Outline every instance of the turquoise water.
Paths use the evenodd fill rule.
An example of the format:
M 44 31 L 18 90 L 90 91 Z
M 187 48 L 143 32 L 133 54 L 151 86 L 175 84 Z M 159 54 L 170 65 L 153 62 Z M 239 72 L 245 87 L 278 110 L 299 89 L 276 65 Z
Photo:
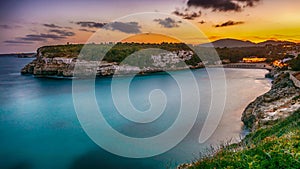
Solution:
M 205 69 L 192 70 L 198 82 L 201 99 L 199 114 L 191 131 L 181 143 L 166 153 L 149 158 L 141 159 L 130 159 L 111 154 L 98 146 L 86 135 L 78 120 L 74 109 L 72 95 L 72 80 L 58 79 L 35 78 L 31 76 L 21 76 L 19 72 L 22 67 L 33 59 L 10 57 L 0 57 L 0 64 L 0 169 L 63 169 L 116 168 L 165 168 L 193 160 L 199 157 L 199 152 L 205 152 L 207 146 L 231 139 L 238 140 L 240 135 L 243 134 L 241 119 L 241 113 L 248 103 L 270 88 L 270 81 L 264 78 L 265 70 L 225 69 L 227 80 L 227 97 L 225 110 L 222 119 L 212 137 L 204 144 L 198 144 L 198 138 L 210 105 L 209 79 Z M 168 101 L 163 115 L 153 123 L 147 124 L 140 124 L 132 123 L 121 116 L 113 105 L 110 88 L 111 78 L 105 78 L 97 79 L 95 83 L 97 99 L 104 116 L 111 126 L 118 131 L 129 136 L 142 138 L 156 135 L 164 131 L 173 123 L 177 116 L 177 111 L 180 101 L 180 93 L 174 79 L 167 74 L 160 73 L 146 76 L 139 76 L 134 79 L 130 87 L 130 98 L 134 106 L 141 111 L 148 109 L 150 105 L 148 99 L 149 92 L 154 89 L 160 89 L 165 92 Z M 118 83 L 122 83 L 127 77 L 118 78 Z M 183 73 L 179 70 L 178 74 Z M 110 140 L 116 142 L 119 140 Z

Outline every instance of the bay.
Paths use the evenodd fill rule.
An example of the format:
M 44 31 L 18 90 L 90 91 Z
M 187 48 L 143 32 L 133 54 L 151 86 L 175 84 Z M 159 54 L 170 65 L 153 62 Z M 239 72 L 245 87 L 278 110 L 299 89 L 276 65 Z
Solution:
M 204 123 L 211 104 L 210 82 L 206 69 L 191 70 L 198 83 L 200 94 L 200 109 L 195 124 L 184 140 L 171 150 L 154 157 L 139 159 L 125 158 L 107 152 L 92 141 L 87 135 L 80 124 L 74 108 L 72 94 L 72 80 L 62 79 L 36 78 L 32 76 L 23 76 L 19 73 L 21 68 L 33 59 L 27 58 L 6 57 L 2 56 L 0 62 L 0 168 L 7 169 L 13 168 L 40 169 L 59 169 L 108 168 L 153 168 L 157 169 L 171 167 L 199 158 L 199 154 L 204 153 L 210 145 L 217 145 L 223 142 L 238 141 L 244 131 L 241 119 L 242 112 L 247 105 L 258 96 L 269 90 L 271 86 L 270 80 L 263 77 L 267 70 L 249 69 L 225 69 L 227 86 L 226 87 L 227 96 L 223 116 L 216 130 L 209 140 L 202 144 L 198 142 L 199 135 Z M 119 132 L 129 136 L 141 138 L 154 136 L 166 130 L 173 123 L 177 116 L 180 103 L 180 92 L 175 80 L 169 75 L 165 73 L 157 73 L 149 75 L 135 77 L 130 84 L 129 93 L 131 102 L 139 111 L 146 111 L 151 105 L 148 98 L 151 91 L 157 89 L 163 90 L 167 98 L 167 102 L 164 113 L 155 122 L 148 124 L 139 124 L 131 122 L 120 115 L 114 105 L 111 90 L 111 78 L 98 78 L 95 83 L 95 92 L 98 104 L 105 118 L 112 127 Z M 117 83 L 125 83 L 127 77 L 116 78 Z M 176 74 L 184 74 L 186 70 L 176 72 Z M 210 71 L 214 71 L 218 68 L 210 68 Z M 115 143 L 119 140 L 110 140 Z

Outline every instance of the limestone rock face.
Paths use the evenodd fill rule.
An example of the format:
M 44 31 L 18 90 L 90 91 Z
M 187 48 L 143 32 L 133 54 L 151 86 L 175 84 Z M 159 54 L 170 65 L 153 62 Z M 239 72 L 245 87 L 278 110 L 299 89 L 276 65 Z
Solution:
M 74 71 L 76 64 L 76 70 L 80 69 L 83 74 L 84 75 L 109 76 L 116 75 L 139 74 L 149 73 L 162 71 L 169 70 L 178 70 L 190 68 L 186 65 L 182 66 L 178 66 L 168 67 L 163 65 L 174 64 L 185 61 L 191 59 L 193 53 L 190 51 L 184 51 L 165 53 L 155 56 L 150 57 L 153 61 L 152 66 L 151 64 L 147 67 L 141 67 L 128 65 L 124 64 L 122 65 L 115 62 L 95 61 L 91 61 L 81 60 L 75 57 L 48 56 L 43 47 L 38 49 L 37 54 L 37 58 L 30 63 L 25 66 L 21 71 L 22 74 L 31 74 L 40 77 L 58 76 L 61 77 L 74 77 Z M 197 66 L 189 67 L 192 68 L 199 68 L 204 66 L 200 62 Z
M 69 77 L 73 76 L 73 72 L 72 69 L 74 69 L 76 58 L 70 59 L 68 57 L 67 61 L 65 58 L 38 58 L 36 59 L 24 67 L 21 71 L 22 74 L 31 74 L 39 76 L 62 76 Z
M 293 83 L 289 78 L 289 73 L 280 73 L 275 76 L 271 90 L 263 95 L 258 97 L 256 100 L 249 104 L 247 108 L 243 111 L 242 120 L 244 122 L 245 126 L 252 130 L 255 130 L 259 128 L 263 128 L 269 125 L 271 125 L 278 120 L 287 117 L 296 110 L 300 108 L 300 89 L 296 87 Z

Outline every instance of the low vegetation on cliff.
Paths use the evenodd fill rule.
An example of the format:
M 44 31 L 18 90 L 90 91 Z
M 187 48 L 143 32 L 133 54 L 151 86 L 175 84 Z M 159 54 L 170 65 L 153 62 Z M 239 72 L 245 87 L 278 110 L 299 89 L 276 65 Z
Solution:
M 85 60 L 98 60 L 103 58 L 103 61 L 120 63 L 127 57 L 132 54 L 138 51 L 151 48 L 160 49 L 171 52 L 176 52 L 181 50 L 184 51 L 188 51 L 192 50 L 185 44 L 181 43 L 165 43 L 157 44 L 125 43 L 118 43 L 116 44 L 90 44 L 84 45 L 82 44 L 68 45 L 46 46 L 39 48 L 38 52 L 44 57 L 47 58 L 63 57 L 66 58 L 78 58 L 81 54 Z M 191 60 L 186 64 L 195 65 L 200 62 L 199 58 L 194 54 Z
M 207 168 L 224 168 L 228 169 L 243 168 L 265 168 L 276 169 L 280 168 L 285 169 L 296 169 L 300 168 L 300 111 L 298 110 L 289 117 L 283 120 L 278 121 L 275 125 L 260 129 L 248 135 L 242 142 L 228 146 L 226 146 L 220 150 L 219 150 L 212 156 L 208 156 L 200 160 L 195 162 L 188 167 L 182 167 L 185 168 L 191 168 L 198 169 Z
M 292 70 L 296 71 L 300 71 L 300 55 L 298 55 L 298 57 L 290 61 L 289 64 L 291 66 Z
M 120 62 L 129 55 L 142 49 L 154 48 L 161 49 L 168 51 L 191 50 L 189 45 L 181 43 L 162 43 L 158 44 L 142 43 L 119 43 L 115 44 L 89 44 L 85 45 L 81 44 L 59 45 L 53 46 L 44 46 L 39 49 L 43 57 L 52 58 L 56 57 L 77 58 L 84 46 L 86 54 L 90 60 L 99 59 L 99 54 L 107 53 L 104 60 L 111 62 Z M 218 48 L 220 47 L 215 48 L 221 60 L 226 59 L 232 62 L 239 62 L 245 57 L 253 56 L 257 56 L 267 58 L 269 62 L 278 59 L 283 59 L 285 56 L 282 51 L 288 50 L 279 44 L 278 46 L 271 47 L 266 47 L 260 46 L 256 47 L 250 46 L 252 47 Z M 198 50 L 197 53 L 204 52 L 202 57 L 205 57 L 207 54 L 206 47 L 197 46 L 193 46 L 192 50 Z M 192 65 L 199 62 L 199 58 L 194 55 L 193 59 L 188 64 Z M 210 58 L 205 58 L 207 61 Z

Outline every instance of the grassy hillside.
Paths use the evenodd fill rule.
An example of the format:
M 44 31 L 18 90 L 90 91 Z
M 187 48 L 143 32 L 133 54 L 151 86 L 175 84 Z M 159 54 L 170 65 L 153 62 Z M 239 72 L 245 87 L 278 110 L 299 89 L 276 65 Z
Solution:
M 228 146 L 220 150 L 213 156 L 206 157 L 194 163 L 193 168 L 197 169 L 208 168 L 224 168 L 228 169 L 239 168 L 243 169 L 246 168 L 259 168 L 282 169 L 300 169 L 300 111 L 297 111 L 292 115 L 284 120 L 278 121 L 274 126 L 264 129 L 260 129 L 254 132 L 249 135 L 240 143 Z

